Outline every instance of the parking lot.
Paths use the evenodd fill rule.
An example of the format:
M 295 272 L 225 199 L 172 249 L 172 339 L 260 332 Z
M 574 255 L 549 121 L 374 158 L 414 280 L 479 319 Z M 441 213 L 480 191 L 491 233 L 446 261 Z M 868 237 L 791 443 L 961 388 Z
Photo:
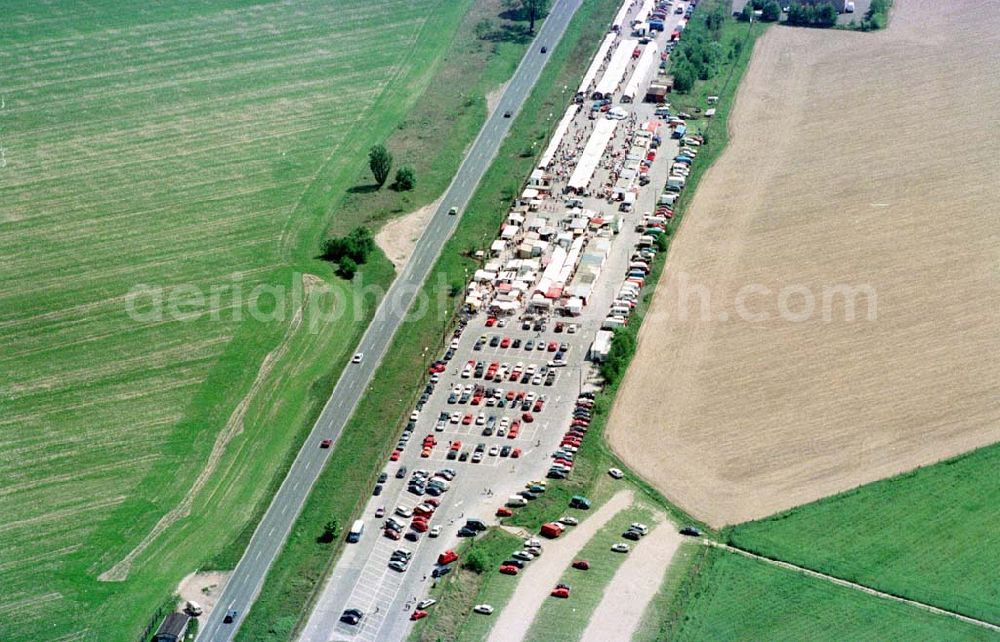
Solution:
M 645 211 L 653 211 L 679 145 L 666 134 L 648 168 L 648 185 L 638 191 L 634 210 L 621 215 L 615 202 L 587 194 L 566 199 L 555 190 L 538 209 L 553 218 L 575 206 L 622 221 L 618 232 L 599 231 L 611 246 L 586 304 L 577 316 L 562 316 L 556 311 L 531 311 L 526 302 L 505 315 L 490 314 L 488 306 L 467 314 L 465 328 L 457 331 L 436 373 L 423 373 L 429 388 L 396 461 L 388 462 L 379 495 L 370 497 L 363 514 L 365 531 L 357 544 L 348 544 L 322 592 L 302 634 L 302 640 L 396 640 L 405 638 L 411 624 L 408 618 L 416 602 L 426 596 L 439 554 L 460 544 L 458 530 L 471 518 L 495 524 L 494 511 L 530 481 L 543 479 L 572 416 L 577 396 L 595 384 L 595 370 L 586 357 L 630 267 L 630 254 L 642 235 L 639 224 Z M 604 162 L 596 172 L 593 183 L 613 183 L 616 158 L 654 116 L 653 104 L 628 104 L 630 115 L 610 141 Z M 426 532 L 414 533 L 412 519 L 392 515 L 399 506 L 405 514 L 429 499 L 429 480 L 446 468 L 456 473 L 447 490 L 433 497 L 440 502 L 426 522 Z M 388 568 L 392 552 L 402 548 L 413 553 L 403 572 Z M 386 538 L 382 527 L 389 516 L 400 522 L 399 540 Z M 348 607 L 364 613 L 357 626 L 338 621 Z M 427 471 L 418 494 L 408 489 L 415 471 Z M 574 126 L 586 133 L 590 112 L 582 108 Z M 475 464 L 477 446 L 483 459 Z M 511 373 L 519 368 L 521 373 L 511 381 Z M 428 436 L 435 442 L 425 450 Z M 513 438 L 510 429 L 520 424 Z M 385 517 L 375 518 L 381 508 Z M 486 377 L 493 368 L 493 381 Z M 489 424 L 492 434 L 483 434 Z

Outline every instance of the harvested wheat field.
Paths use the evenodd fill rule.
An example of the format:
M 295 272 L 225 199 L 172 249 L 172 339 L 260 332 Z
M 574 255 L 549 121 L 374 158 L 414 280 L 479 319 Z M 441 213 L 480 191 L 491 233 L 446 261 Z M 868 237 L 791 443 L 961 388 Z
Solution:
M 607 431 L 612 446 L 631 466 L 689 512 L 715 526 L 752 519 L 1000 440 L 1000 223 L 997 206 L 1000 191 L 1000 75 L 995 54 L 1000 48 L 1000 13 L 987 1 L 942 3 L 925 0 L 901 0 L 886 32 L 869 34 L 772 27 L 760 40 L 733 109 L 730 146 L 703 180 L 669 256 L 663 279 L 640 335 L 640 349 L 625 381 Z M 855 320 L 849 322 L 843 296 L 829 294 L 838 283 L 856 287 Z

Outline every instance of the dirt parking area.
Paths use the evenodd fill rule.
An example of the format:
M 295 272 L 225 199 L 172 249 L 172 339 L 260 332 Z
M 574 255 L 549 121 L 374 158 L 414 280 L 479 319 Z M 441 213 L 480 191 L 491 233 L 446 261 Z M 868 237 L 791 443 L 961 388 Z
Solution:
M 184 578 L 178 588 L 178 593 L 180 597 L 178 608 L 182 610 L 188 601 L 193 601 L 202 607 L 204 612 L 200 618 L 203 622 L 213 610 L 225 584 L 232 573 L 214 571 L 214 572 L 198 572 L 190 574 Z
M 621 391 L 607 431 L 611 445 L 630 465 L 686 510 L 716 526 L 753 519 L 1000 440 L 1000 292 L 998 274 L 1000 171 L 1000 81 L 994 53 L 1000 49 L 1000 13 L 986 0 L 942 4 L 928 0 L 898 2 L 889 30 L 870 34 L 773 27 L 759 42 L 732 113 L 730 146 L 702 182 L 672 249 L 654 303 L 640 334 L 640 348 Z

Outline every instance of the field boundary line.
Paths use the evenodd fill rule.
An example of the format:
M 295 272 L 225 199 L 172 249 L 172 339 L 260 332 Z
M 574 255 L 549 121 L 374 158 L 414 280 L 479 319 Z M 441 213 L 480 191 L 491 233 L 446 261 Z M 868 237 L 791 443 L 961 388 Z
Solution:
M 726 551 L 796 572 L 840 586 L 862 592 L 874 596 L 923 609 L 936 614 L 951 617 L 967 623 L 1000 633 L 1000 626 L 992 623 L 949 610 L 912 599 L 903 597 L 882 591 L 854 582 L 781 560 L 764 556 L 730 545 L 706 539 L 704 545 L 722 549 Z

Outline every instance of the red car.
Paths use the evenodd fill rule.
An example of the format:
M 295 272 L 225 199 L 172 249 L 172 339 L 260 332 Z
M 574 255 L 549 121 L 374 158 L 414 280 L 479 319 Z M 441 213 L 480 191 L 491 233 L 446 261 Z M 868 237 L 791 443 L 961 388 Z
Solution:
M 440 506 L 440 502 L 439 498 L 431 497 L 426 499 L 425 498 L 424 503 L 425 503 L 436 508 Z
M 401 536 L 400 532 L 389 528 L 385 528 L 383 532 L 385 537 L 394 540 L 399 540 Z
M 508 348 L 510 345 L 511 341 L 510 337 L 504 336 L 500 343 L 500 347 L 503 348 Z
M 429 374 L 436 374 L 444 372 L 446 369 L 446 364 L 441 361 L 436 361 L 430 366 L 428 370 Z
M 432 448 L 428 447 L 425 447 L 421 452 L 420 457 L 423 458 L 429 458 L 432 452 Z
M 401 451 L 397 449 L 392 452 L 390 456 L 390 461 L 394 461 L 392 462 L 398 461 L 401 455 Z
M 531 423 L 535 420 L 531 413 L 527 412 L 526 412 L 522 414 L 522 420 L 526 423 Z
M 513 515 L 512 509 L 504 506 L 500 506 L 496 511 L 495 515 L 498 517 L 509 517 Z
M 533 408 L 533 412 L 537 413 L 542 411 L 544 404 L 544 403 L 542 399 L 538 399 L 534 404 Z
M 411 615 L 409 619 L 412 621 L 416 621 L 424 618 L 428 616 L 428 612 L 424 610 L 415 610 Z
M 514 448 L 509 456 L 513 459 L 519 458 L 521 456 L 521 452 L 522 452 L 520 448 Z
M 325 439 L 321 441 L 320 447 L 326 449 L 331 447 L 333 442 L 332 443 L 332 439 Z
M 570 589 L 567 585 L 561 584 L 551 591 L 551 596 L 553 597 L 565 599 L 570 596 Z
M 439 565 L 446 565 L 452 563 L 458 559 L 457 553 L 453 550 L 450 549 L 445 551 L 438 556 L 437 563 Z
M 415 516 L 429 518 L 433 513 L 433 511 L 427 509 L 418 505 L 418 506 L 414 507 L 413 511 Z
M 428 522 L 424 519 L 418 519 L 414 518 L 411 523 L 411 528 L 418 533 L 422 533 L 428 531 Z
M 556 352 L 558 349 L 559 345 L 556 341 L 552 341 L 548 343 L 547 347 L 547 351 L 550 352 Z
M 633 51 L 632 56 L 632 58 L 636 58 L 640 57 L 641 53 L 641 49 L 640 47 L 636 47 Z
M 493 327 L 497 322 L 497 318 L 492 316 L 487 318 L 486 323 L 486 327 Z
M 467 413 L 463 418 L 462 420 L 462 424 L 465 425 L 469 425 L 473 422 L 473 417 L 471 413 Z
M 481 404 L 482 398 L 480 395 L 477 395 L 472 398 L 471 403 L 472 405 L 477 406 Z
M 459 440 L 455 440 L 450 443 L 450 449 L 456 451 L 460 450 L 462 446 L 462 442 Z
M 501 565 L 498 571 L 502 574 L 515 576 L 519 574 L 519 570 L 516 566 L 510 565 Z
M 506 393 L 506 401 L 510 401 L 514 400 L 516 393 L 514 390 L 511 390 Z
M 508 432 L 507 437 L 509 439 L 516 439 L 519 433 L 520 427 L 520 423 L 515 421 L 512 425 Z
M 585 560 L 575 560 L 572 564 L 572 568 L 580 570 L 589 570 L 590 566 L 589 561 Z

